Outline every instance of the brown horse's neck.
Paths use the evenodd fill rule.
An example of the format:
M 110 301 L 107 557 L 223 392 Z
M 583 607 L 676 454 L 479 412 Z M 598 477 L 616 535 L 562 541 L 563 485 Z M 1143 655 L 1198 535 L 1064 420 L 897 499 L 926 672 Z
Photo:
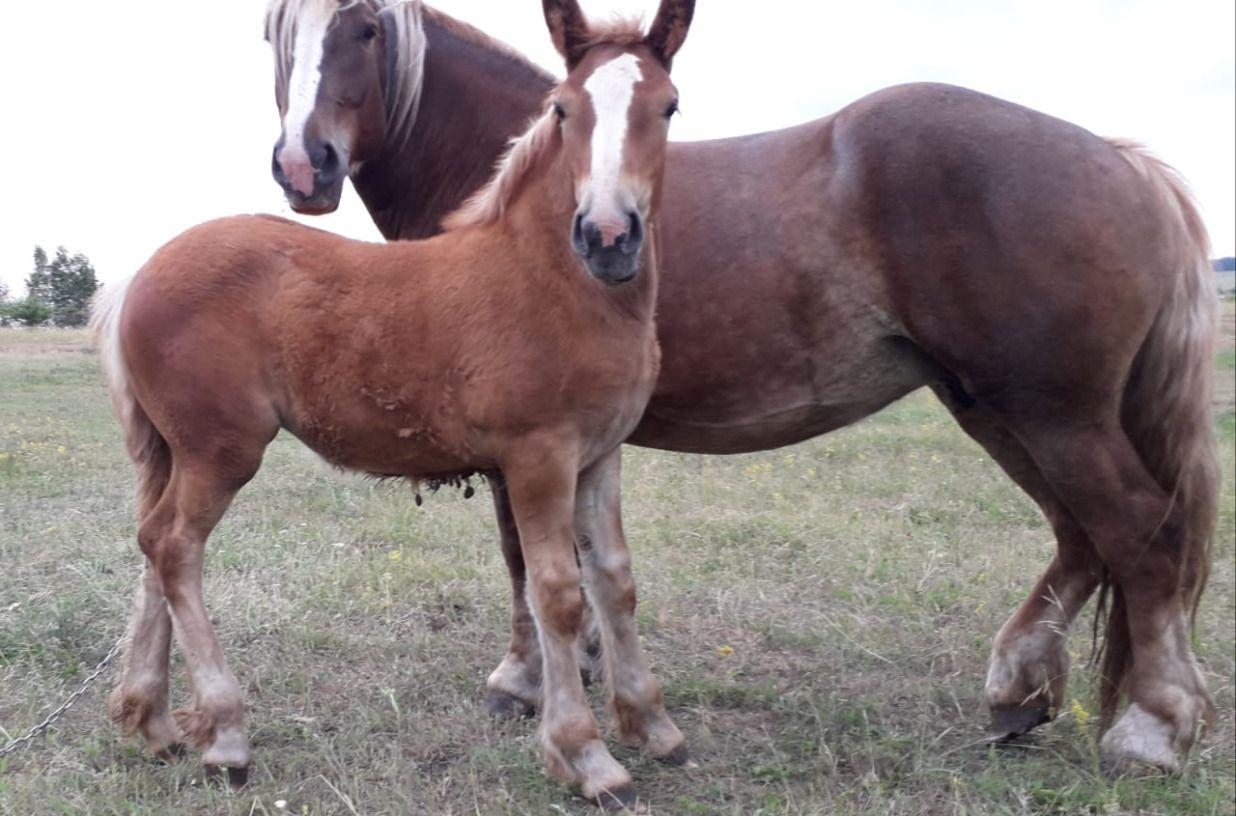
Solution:
M 441 231 L 440 221 L 489 178 L 509 139 L 525 130 L 529 120 L 539 111 L 555 81 L 530 63 L 457 32 L 438 20 L 436 13 L 425 12 L 422 20 L 425 38 L 424 77 L 417 116 L 408 134 L 387 134 L 386 145 L 397 145 L 366 164 L 351 178 L 358 193 L 382 234 L 389 240 L 425 238 Z

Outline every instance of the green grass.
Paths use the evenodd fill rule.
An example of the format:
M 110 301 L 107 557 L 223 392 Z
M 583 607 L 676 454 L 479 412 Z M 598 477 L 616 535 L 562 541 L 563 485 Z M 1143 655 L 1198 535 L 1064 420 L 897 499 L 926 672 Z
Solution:
M 1035 508 L 926 393 L 917 393 L 853 428 L 784 450 L 736 457 L 687 456 L 628 449 L 623 501 L 641 595 L 638 617 L 650 662 L 701 767 L 674 770 L 615 747 L 656 814 L 1232 814 L 1236 725 L 1233 539 L 1233 361 L 1230 332 L 1219 365 L 1218 422 L 1225 483 L 1211 587 L 1200 613 L 1197 646 L 1220 711 L 1217 728 L 1202 739 L 1184 776 L 1108 779 L 1098 767 L 1095 724 L 1070 712 L 1019 748 L 995 750 L 981 744 L 982 686 L 991 638 L 1052 556 L 1051 534 Z M 282 435 L 209 543 L 206 595 L 230 661 L 246 690 L 255 759 L 251 786 L 237 795 L 205 784 L 196 765 L 161 766 L 119 735 L 106 719 L 103 702 L 110 673 L 36 746 L 0 763 L 0 814 L 532 814 L 593 812 L 541 772 L 532 722 L 493 722 L 480 706 L 484 679 L 505 648 L 509 594 L 486 495 L 467 501 L 444 490 L 417 509 L 407 488 L 336 474 L 295 441 Z M 94 359 L 80 333 L 0 331 L 0 741 L 24 731 L 67 694 L 122 633 L 140 560 L 133 538 L 131 473 Z M 1072 635 L 1075 670 L 1071 694 L 1084 711 L 1093 711 L 1087 618 Z M 184 699 L 183 671 L 174 657 L 174 697 Z

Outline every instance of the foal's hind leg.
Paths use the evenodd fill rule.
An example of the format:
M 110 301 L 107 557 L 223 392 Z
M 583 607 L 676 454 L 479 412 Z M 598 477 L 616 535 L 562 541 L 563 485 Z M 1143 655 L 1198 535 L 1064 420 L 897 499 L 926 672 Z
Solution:
M 201 762 L 209 769 L 227 768 L 229 780 L 235 787 L 246 783 L 251 754 L 244 728 L 244 706 L 241 688 L 226 662 L 204 604 L 202 593 L 202 571 L 205 541 L 239 489 L 256 470 L 257 462 L 241 467 L 244 476 L 223 476 L 210 464 L 174 457 L 173 477 L 163 497 L 139 531 L 139 543 L 157 573 L 174 622 L 175 635 L 185 657 L 192 688 L 191 706 L 173 713 L 180 729 L 192 746 L 206 749 Z M 228 471 L 234 475 L 243 457 L 230 455 Z
M 985 689 L 991 720 L 987 736 L 994 741 L 1016 737 L 1052 719 L 1066 699 L 1069 665 L 1067 633 L 1073 621 L 1095 589 L 1100 579 L 1101 565 L 1091 540 L 1058 498 L 1023 445 L 1006 428 L 993 411 L 972 402 L 961 403 L 946 388 L 935 389 L 965 431 L 983 446 L 1015 483 L 1034 499 L 1050 522 L 1057 541 L 1057 553 L 1027 599 L 1002 626 L 993 643 Z
M 178 731 L 169 709 L 169 686 L 168 663 L 172 626 L 158 575 L 148 560 L 141 577 L 127 634 L 128 641 L 118 682 L 109 698 L 108 707 L 111 718 L 128 734 L 140 731 L 152 753 L 170 761 L 182 752 Z
M 1186 603 L 1181 590 L 1182 519 L 1180 510 L 1152 477 L 1115 417 L 1104 422 L 1086 418 L 1049 427 L 1033 424 L 1016 430 L 1055 491 L 1095 544 L 1099 555 L 1123 593 L 1128 613 L 1128 633 L 1133 659 L 1129 677 L 1108 679 L 1127 688 L 1132 702 L 1119 720 L 1104 736 L 1100 746 L 1110 759 L 1146 762 L 1168 770 L 1178 770 L 1201 726 L 1213 713 L 1213 707 L 1189 642 Z

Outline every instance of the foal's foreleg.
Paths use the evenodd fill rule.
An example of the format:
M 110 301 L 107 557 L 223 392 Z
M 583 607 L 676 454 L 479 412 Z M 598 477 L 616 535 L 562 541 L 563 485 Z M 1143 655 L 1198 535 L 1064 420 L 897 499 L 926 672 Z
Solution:
M 560 451 L 567 446 L 550 441 L 503 465 L 518 526 L 530 583 L 529 598 L 538 623 L 543 659 L 543 700 L 540 736 L 548 771 L 564 781 L 581 785 L 583 795 L 604 805 L 632 805 L 637 798 L 629 774 L 609 753 L 601 739 L 599 730 L 586 701 L 575 652 L 575 643 L 582 625 L 583 605 L 580 589 L 580 571 L 574 550 L 573 525 L 576 474 L 574 457 Z
M 620 737 L 625 743 L 643 747 L 653 757 L 677 764 L 686 763 L 687 755 L 684 737 L 668 717 L 659 688 L 648 667 L 638 640 L 634 618 L 636 589 L 631 569 L 631 559 L 622 527 L 620 501 L 620 449 L 616 449 L 581 475 L 576 501 L 576 542 L 585 583 L 600 627 L 605 674 Z
M 168 663 L 172 627 L 158 575 L 148 560 L 141 577 L 127 634 L 128 641 L 121 671 L 115 688 L 109 697 L 108 708 L 111 718 L 128 734 L 140 731 L 152 752 L 168 761 L 182 753 L 178 730 L 169 711 L 169 686 Z

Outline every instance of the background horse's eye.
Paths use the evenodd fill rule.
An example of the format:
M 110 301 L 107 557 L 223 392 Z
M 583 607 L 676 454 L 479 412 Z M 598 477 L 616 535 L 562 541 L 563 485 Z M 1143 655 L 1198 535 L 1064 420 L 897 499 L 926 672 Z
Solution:
M 553 104 L 553 110 L 556 117 L 559 122 L 563 121 L 566 117 L 565 109 L 559 103 L 555 102 Z
M 374 24 L 367 24 L 361 33 L 361 39 L 365 41 L 371 41 L 377 36 L 378 30 L 377 26 Z
M 668 105 L 663 115 L 667 119 L 673 116 L 678 110 L 678 102 L 679 101 L 675 100 Z

